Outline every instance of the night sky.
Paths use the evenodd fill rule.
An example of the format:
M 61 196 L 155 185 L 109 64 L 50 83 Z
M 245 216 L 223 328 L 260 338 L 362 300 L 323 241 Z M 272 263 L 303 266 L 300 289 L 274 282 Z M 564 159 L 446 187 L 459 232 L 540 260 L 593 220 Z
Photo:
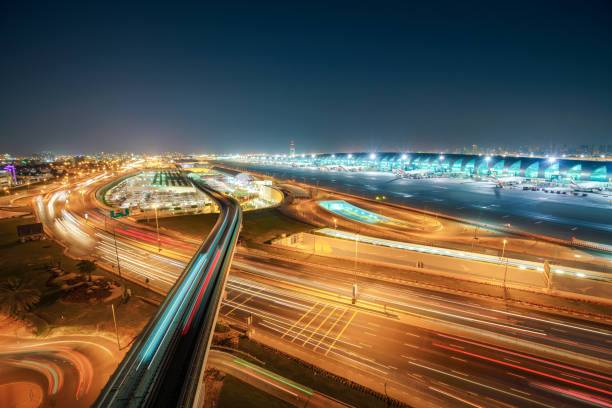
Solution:
M 0 152 L 28 153 L 45 150 L 74 153 L 102 151 L 264 152 L 287 153 L 290 139 L 295 139 L 297 152 L 440 150 L 475 144 L 486 146 L 612 144 L 612 1 L 455 1 L 443 2 L 373 2 L 368 5 L 346 2 L 231 3 L 227 5 L 178 6 L 176 2 L 157 6 L 150 2 L 127 6 L 119 2 L 96 7 L 75 4 L 27 6 L 21 1 L 4 1 L 0 7 Z

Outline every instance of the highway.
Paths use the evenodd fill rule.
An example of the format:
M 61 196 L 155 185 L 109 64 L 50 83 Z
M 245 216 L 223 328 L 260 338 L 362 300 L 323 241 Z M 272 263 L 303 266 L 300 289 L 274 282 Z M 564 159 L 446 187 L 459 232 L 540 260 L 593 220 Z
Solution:
M 612 333 L 607 326 L 514 308 L 508 308 L 496 303 L 411 288 L 360 278 L 358 302 L 353 307 L 350 302 L 353 279 L 350 272 L 330 275 L 324 268 L 276 259 L 263 263 L 261 257 L 237 257 L 228 287 L 228 297 L 221 311 L 225 317 L 240 320 L 253 315 L 254 338 L 294 353 L 309 361 L 331 360 L 341 376 L 351 372 L 368 380 L 369 386 L 378 390 L 386 381 L 389 396 L 418 405 L 428 400 L 433 406 L 543 406 L 588 406 L 591 398 L 602 398 L 602 406 L 607 406 L 612 385 Z M 581 367 L 588 361 L 599 366 L 599 370 Z M 584 396 L 576 400 L 571 395 L 575 392 Z
M 203 186 L 195 184 L 216 202 L 220 209 L 220 216 L 208 237 L 200 247 L 170 290 L 164 301 L 150 322 L 144 329 L 98 398 L 94 406 L 101 407 L 146 406 L 166 407 L 171 406 L 194 406 L 200 397 L 201 377 L 212 335 L 233 252 L 241 225 L 241 210 L 237 202 Z
M 598 401 L 594 406 L 609 406 L 610 395 L 597 390 L 610 388 L 612 333 L 606 325 L 488 302 L 359 277 L 359 298 L 355 307 L 350 304 L 350 293 L 354 279 L 352 271 L 240 250 L 228 282 L 228 296 L 219 312 L 226 317 L 244 323 L 248 315 L 253 315 L 254 338 L 326 369 L 342 370 L 338 375 L 356 375 L 363 384 L 381 392 L 386 381 L 389 396 L 421 406 L 571 406 L 591 404 L 590 399 Z M 166 234 L 162 235 L 163 251 L 159 253 L 151 231 L 126 224 L 109 224 L 111 230 L 120 229 L 131 234 L 117 234 L 117 253 L 113 235 L 103 231 L 104 219 L 85 221 L 83 211 L 93 214 L 94 209 L 86 207 L 88 194 L 73 194 L 68 205 L 62 197 L 53 199 L 55 192 L 40 200 L 43 216 L 54 231 L 59 229 L 52 220 L 67 222 L 74 216 L 74 230 L 67 228 L 63 237 L 73 246 L 91 239 L 92 255 L 108 257 L 110 263 L 118 253 L 123 273 L 142 283 L 146 277 L 151 287 L 165 294 L 184 267 L 184 261 L 196 248 L 190 243 Z M 550 376 L 572 381 L 579 384 L 570 383 Z
M 345 408 L 349 406 L 330 397 L 322 394 L 310 388 L 295 382 L 235 356 L 218 350 L 211 350 L 207 363 L 207 367 L 215 368 L 261 390 L 284 401 L 296 406 L 327 408 Z
M 315 168 L 301 168 L 233 162 L 220 162 L 233 168 L 267 174 L 278 179 L 293 180 L 365 197 L 384 196 L 388 202 L 434 211 L 465 219 L 500 226 L 511 223 L 512 229 L 569 240 L 574 236 L 582 240 L 612 245 L 612 197 L 600 197 L 592 193 L 587 197 L 579 197 L 513 189 L 497 189 L 493 183 L 456 179 L 398 179 L 392 173 L 323 171 Z

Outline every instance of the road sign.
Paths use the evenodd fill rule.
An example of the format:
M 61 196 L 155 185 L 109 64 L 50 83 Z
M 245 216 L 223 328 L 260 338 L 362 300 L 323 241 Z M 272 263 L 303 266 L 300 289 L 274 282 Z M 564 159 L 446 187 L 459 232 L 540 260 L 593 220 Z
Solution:
M 116 212 L 113 210 L 110 211 L 110 217 L 113 218 L 118 218 L 129 215 L 129 210 L 127 207 L 124 212 L 118 211 Z

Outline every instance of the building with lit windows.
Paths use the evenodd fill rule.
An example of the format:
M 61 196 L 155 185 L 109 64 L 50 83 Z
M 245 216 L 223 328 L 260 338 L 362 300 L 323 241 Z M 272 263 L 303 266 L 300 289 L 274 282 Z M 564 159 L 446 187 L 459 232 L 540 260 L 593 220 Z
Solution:
M 301 166 L 312 165 L 350 171 L 360 170 L 379 171 L 418 171 L 424 174 L 434 174 L 461 177 L 485 176 L 496 177 L 519 177 L 528 180 L 556 181 L 561 183 L 578 182 L 589 182 L 608 183 L 612 182 L 612 162 L 601 160 L 579 160 L 554 158 L 471 155 L 461 154 L 407 153 L 380 153 L 341 153 L 297 156 L 292 158 L 281 158 L 283 162 Z M 271 162 L 278 161 L 278 157 L 260 157 L 256 160 Z

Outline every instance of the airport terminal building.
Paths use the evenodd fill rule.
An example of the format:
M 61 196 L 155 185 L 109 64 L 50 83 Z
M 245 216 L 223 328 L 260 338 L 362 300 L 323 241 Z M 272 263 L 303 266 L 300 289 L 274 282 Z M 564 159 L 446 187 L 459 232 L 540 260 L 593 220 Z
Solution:
M 436 174 L 447 174 L 451 176 L 466 176 L 519 177 L 528 179 L 564 182 L 589 182 L 608 183 L 612 181 L 612 162 L 607 161 L 548 158 L 449 154 L 417 153 L 404 154 L 400 153 L 337 153 L 305 156 L 298 156 L 289 159 L 283 158 L 283 162 L 287 160 L 296 165 L 310 165 L 332 167 L 342 170 L 402 171 L 412 171 L 417 170 L 423 173 Z

